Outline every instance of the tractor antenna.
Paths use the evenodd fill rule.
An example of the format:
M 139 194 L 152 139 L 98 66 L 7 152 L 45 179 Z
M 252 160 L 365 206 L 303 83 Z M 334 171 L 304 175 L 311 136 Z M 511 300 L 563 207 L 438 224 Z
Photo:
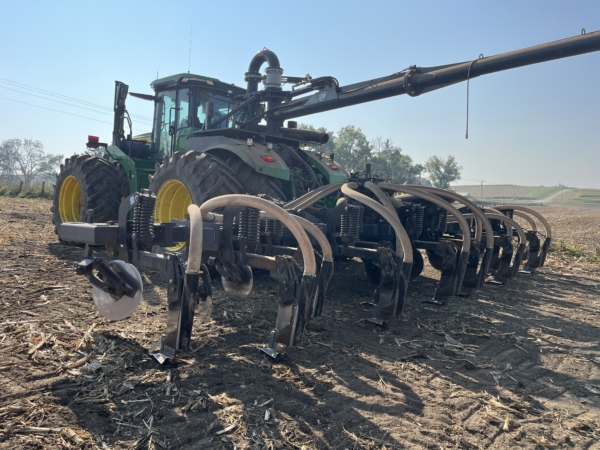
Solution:
M 191 54 L 192 44 L 193 23 L 193 21 L 191 22 L 190 37 L 189 51 L 188 64 L 188 73 L 190 73 Z

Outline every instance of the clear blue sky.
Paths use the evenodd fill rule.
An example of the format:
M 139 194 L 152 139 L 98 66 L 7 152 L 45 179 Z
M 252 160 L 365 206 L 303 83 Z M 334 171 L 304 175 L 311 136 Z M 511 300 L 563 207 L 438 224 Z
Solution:
M 132 92 L 150 93 L 150 83 L 157 77 L 187 71 L 191 22 L 193 26 L 191 71 L 244 86 L 243 75 L 252 56 L 265 46 L 276 52 L 287 75 L 334 75 L 342 85 L 389 74 L 413 64 L 424 66 L 464 61 L 538 44 L 600 29 L 600 1 L 518 1 L 484 2 L 433 1 L 413 2 L 391 1 L 215 2 L 113 1 L 91 2 L 3 1 L 0 20 L 0 139 L 27 138 L 43 141 L 47 151 L 67 155 L 82 151 L 88 134 L 99 135 L 103 141 L 110 141 L 111 117 L 7 89 L 11 88 L 46 97 L 43 93 L 19 89 L 3 79 L 108 107 L 112 107 L 114 79 L 128 83 Z M 301 121 L 335 131 L 347 124 L 361 127 L 369 139 L 387 137 L 419 163 L 434 155 L 455 155 L 463 169 L 463 183 L 472 184 L 472 180 L 525 185 L 563 184 L 600 189 L 600 52 L 481 77 L 471 81 L 470 128 L 469 139 L 465 141 L 466 83 L 413 98 L 402 96 L 308 117 Z M 151 117 L 150 103 L 129 97 L 130 113 Z M 37 105 L 106 122 L 71 116 L 6 99 Z M 134 121 L 137 131 L 150 131 L 148 126 Z

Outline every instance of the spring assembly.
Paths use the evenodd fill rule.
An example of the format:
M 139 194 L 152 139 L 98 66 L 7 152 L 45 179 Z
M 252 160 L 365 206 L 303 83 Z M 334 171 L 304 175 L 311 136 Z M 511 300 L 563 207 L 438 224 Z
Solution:
M 416 240 L 422 233 L 423 228 L 424 218 L 425 207 L 423 206 L 416 206 L 415 214 L 414 231 L 414 236 Z
M 363 227 L 364 207 L 361 206 L 348 204 L 345 213 L 341 215 L 340 222 L 340 237 L 348 237 L 354 240 L 358 240 Z
M 252 208 L 248 208 L 248 225 L 247 238 L 248 242 L 255 243 L 259 242 L 260 230 L 260 211 L 256 209 Z
M 421 234 L 417 232 L 417 211 L 418 211 L 416 207 L 413 207 L 413 208 L 406 220 L 405 229 L 412 239 L 415 239 Z
M 247 238 L 248 224 L 248 209 L 246 208 L 238 214 L 238 239 L 243 239 Z
M 259 241 L 260 231 L 260 212 L 253 208 L 247 208 L 238 214 L 238 239 L 245 239 L 250 243 L 256 243 Z
M 140 192 L 139 203 L 135 206 L 133 214 L 133 231 L 136 236 L 136 239 L 142 243 L 144 249 L 148 250 L 152 247 L 154 240 L 154 214 L 156 202 L 156 198 L 148 189 L 144 189 Z
M 445 210 L 443 210 L 439 212 L 438 221 L 438 230 L 441 234 L 445 233 L 446 229 L 447 219 L 448 212 Z
M 358 219 L 357 217 L 358 223 L 358 234 L 356 238 L 357 240 L 359 237 L 360 233 L 364 232 L 363 231 L 364 217 L 364 208 L 361 204 L 356 207 L 359 209 L 358 212 Z
M 415 215 L 413 212 L 406 220 L 405 228 L 408 233 L 413 235 L 414 237 L 415 219 Z
M 347 205 L 346 208 L 345 212 L 340 216 L 340 237 L 347 237 L 349 234 L 349 205 Z
M 273 239 L 278 240 L 282 238 L 283 232 L 283 226 L 280 220 L 265 220 L 264 228 L 265 234 L 270 235 Z

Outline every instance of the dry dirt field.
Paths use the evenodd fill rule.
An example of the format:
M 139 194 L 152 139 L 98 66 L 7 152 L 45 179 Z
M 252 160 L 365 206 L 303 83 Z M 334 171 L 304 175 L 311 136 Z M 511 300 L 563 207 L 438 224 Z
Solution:
M 166 313 L 163 284 L 152 272 L 143 273 L 146 300 L 128 321 L 110 322 L 99 316 L 93 306 L 87 281 L 74 274 L 73 265 L 83 257 L 81 249 L 59 245 L 50 226 L 49 201 L 0 198 L 0 356 L 0 449 L 110 448 L 175 449 L 357 449 L 600 448 L 600 265 L 553 257 L 535 276 L 522 275 L 503 287 L 488 285 L 464 298 L 446 298 L 443 304 L 430 303 L 436 276 L 432 269 L 411 284 L 404 317 L 381 328 L 363 321 L 370 313 L 361 303 L 373 294 L 359 261 L 337 263 L 323 316 L 312 321 L 308 335 L 284 362 L 273 362 L 258 351 L 268 338 L 275 316 L 277 286 L 266 276 L 257 276 L 252 297 L 239 304 L 228 299 L 214 278 L 215 304 L 212 323 L 196 327 L 192 352 L 184 353 L 175 365 L 159 366 L 146 352 L 164 328 Z M 586 251 L 595 252 L 600 241 L 600 209 L 543 208 L 555 228 L 555 237 L 581 243 Z

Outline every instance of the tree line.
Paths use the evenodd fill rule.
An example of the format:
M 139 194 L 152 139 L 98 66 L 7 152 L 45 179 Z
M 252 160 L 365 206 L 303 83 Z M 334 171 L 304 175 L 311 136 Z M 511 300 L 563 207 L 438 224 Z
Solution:
M 399 184 L 412 183 L 416 177 L 420 177 L 425 173 L 432 183 L 439 188 L 449 188 L 450 183 L 460 179 L 462 167 L 458 165 L 454 156 L 443 157 L 431 156 L 423 165 L 416 163 L 389 139 L 378 138 L 369 141 L 361 129 L 351 125 L 342 127 L 336 134 L 323 127 L 316 129 L 312 126 L 300 124 L 300 128 L 323 132 L 329 134 L 329 140 L 326 144 L 319 146 L 319 150 L 329 154 L 333 153 L 336 160 L 345 166 L 350 173 L 364 171 L 367 163 L 371 164 L 372 172 L 378 176 Z M 46 154 L 42 142 L 28 139 L 9 139 L 0 143 L 0 181 L 7 183 L 17 183 L 21 180 L 28 187 L 34 179 L 53 179 L 63 159 L 63 155 Z
M 38 140 L 22 139 L 9 139 L 0 143 L 0 181 L 7 183 L 19 183 L 21 180 L 25 186 L 29 186 L 37 177 L 40 181 L 48 179 L 54 180 L 57 170 L 63 159 L 63 155 L 56 155 L 45 153 L 43 144 Z
M 414 163 L 413 159 L 408 155 L 403 153 L 402 149 L 390 140 L 379 137 L 370 141 L 360 128 L 351 125 L 342 127 L 337 133 L 332 132 L 323 127 L 318 128 L 305 124 L 300 124 L 298 128 L 327 133 L 329 137 L 329 142 L 318 147 L 319 151 L 335 155 L 335 160 L 344 165 L 349 172 L 354 173 L 364 171 L 367 163 L 371 164 L 372 172 L 380 177 L 399 184 L 412 183 L 415 177 L 421 177 L 424 173 L 437 188 L 449 188 L 451 182 L 456 181 L 460 179 L 462 167 L 458 165 L 454 156 L 442 157 L 432 156 L 423 164 Z

